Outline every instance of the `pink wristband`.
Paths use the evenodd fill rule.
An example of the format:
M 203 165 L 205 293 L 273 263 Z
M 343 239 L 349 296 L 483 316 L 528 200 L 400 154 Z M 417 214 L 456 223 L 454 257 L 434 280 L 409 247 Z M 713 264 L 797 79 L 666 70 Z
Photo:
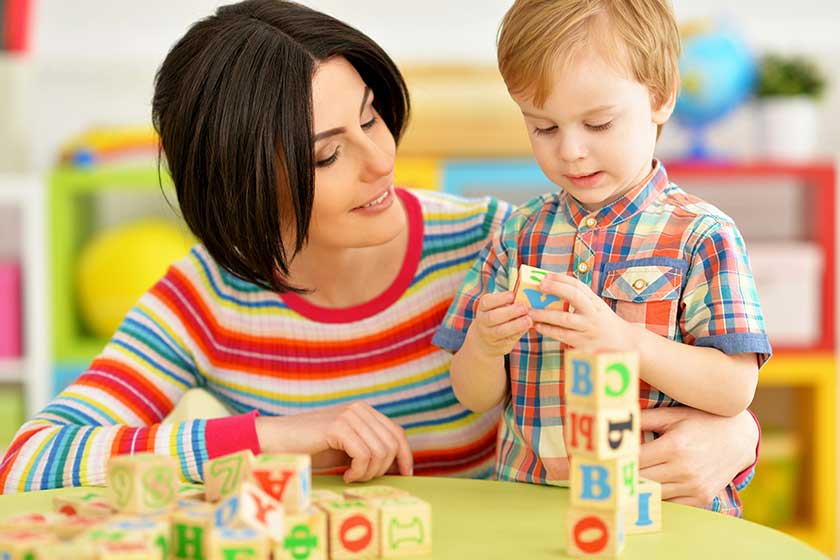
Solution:
M 249 449 L 255 454 L 259 454 L 260 448 L 256 430 L 255 419 L 260 413 L 256 410 L 244 414 L 216 419 L 211 419 L 206 422 L 205 435 L 205 441 L 208 457 L 210 459 L 243 450 Z

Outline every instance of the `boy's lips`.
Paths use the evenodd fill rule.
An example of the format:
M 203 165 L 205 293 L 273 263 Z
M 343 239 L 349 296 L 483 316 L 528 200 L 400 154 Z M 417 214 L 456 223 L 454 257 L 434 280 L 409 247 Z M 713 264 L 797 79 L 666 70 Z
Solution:
M 568 174 L 564 176 L 575 186 L 582 188 L 592 187 L 600 180 L 603 174 L 600 170 L 589 174 L 572 175 Z

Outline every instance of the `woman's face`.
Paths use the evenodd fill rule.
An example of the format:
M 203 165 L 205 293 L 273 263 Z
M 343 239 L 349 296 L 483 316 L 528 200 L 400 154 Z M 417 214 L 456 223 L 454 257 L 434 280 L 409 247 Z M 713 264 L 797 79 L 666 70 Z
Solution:
M 392 134 L 373 107 L 373 93 L 366 85 L 353 66 L 341 56 L 320 63 L 313 77 L 313 117 L 315 136 L 314 148 L 316 165 L 314 201 L 309 233 L 309 245 L 328 249 L 359 248 L 384 244 L 396 238 L 405 227 L 405 216 L 401 205 L 395 195 L 393 183 L 395 144 Z

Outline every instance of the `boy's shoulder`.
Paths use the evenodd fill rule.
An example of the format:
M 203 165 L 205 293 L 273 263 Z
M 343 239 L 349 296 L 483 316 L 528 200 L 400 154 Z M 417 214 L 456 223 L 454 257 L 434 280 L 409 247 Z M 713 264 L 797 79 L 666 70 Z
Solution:
M 546 193 L 533 197 L 515 209 L 506 223 L 506 228 L 512 230 L 520 230 L 539 219 L 543 217 L 549 217 L 553 220 L 554 216 L 562 210 L 562 195 L 559 191 L 554 193 Z
M 696 195 L 688 192 L 675 183 L 670 182 L 653 206 L 660 212 L 666 212 L 672 215 L 674 219 L 686 222 L 686 226 L 701 233 L 720 228 L 737 228 L 733 219 L 720 208 Z

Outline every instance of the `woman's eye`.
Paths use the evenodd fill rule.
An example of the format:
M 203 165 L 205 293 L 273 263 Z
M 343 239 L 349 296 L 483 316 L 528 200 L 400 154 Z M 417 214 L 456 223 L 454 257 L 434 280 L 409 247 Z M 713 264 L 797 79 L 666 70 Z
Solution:
M 327 167 L 333 164 L 337 160 L 340 150 L 338 146 L 331 156 L 325 159 L 319 160 L 316 162 L 316 166 L 321 167 Z
M 362 124 L 361 123 L 361 128 L 365 130 L 368 130 L 374 126 L 377 120 L 376 116 L 374 116 L 368 121 Z

